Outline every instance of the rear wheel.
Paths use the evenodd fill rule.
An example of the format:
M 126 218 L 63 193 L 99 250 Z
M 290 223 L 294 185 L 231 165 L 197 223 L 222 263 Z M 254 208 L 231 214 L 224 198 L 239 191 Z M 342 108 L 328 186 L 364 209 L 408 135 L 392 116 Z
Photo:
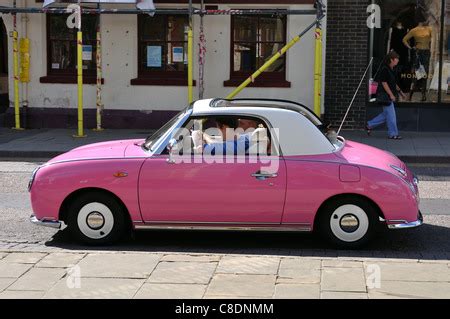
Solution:
M 371 203 L 361 197 L 344 196 L 331 201 L 324 206 L 320 213 L 319 220 L 319 230 L 323 237 L 324 237 L 333 244 L 341 248 L 359 248 L 368 243 L 375 233 L 379 220 L 376 210 Z
M 124 235 L 127 225 L 125 212 L 122 206 L 113 196 L 99 192 L 93 192 L 80 195 L 69 205 L 68 212 L 68 227 L 70 232 L 77 240 L 87 244 L 96 245 L 102 245 L 111 244 L 117 241 Z

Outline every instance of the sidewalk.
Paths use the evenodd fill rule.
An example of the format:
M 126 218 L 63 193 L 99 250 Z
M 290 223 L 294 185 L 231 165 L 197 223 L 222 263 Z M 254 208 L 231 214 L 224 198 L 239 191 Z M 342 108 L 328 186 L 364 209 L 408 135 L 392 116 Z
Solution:
M 248 256 L 242 255 L 150 253 L 94 252 L 22 252 L 0 251 L 0 299 L 7 298 L 81 298 L 85 299 L 100 298 L 152 298 L 191 299 L 214 298 L 315 298 L 361 299 L 398 298 L 450 298 L 450 265 L 448 260 L 433 261 L 410 259 L 341 258 L 276 256 Z
M 6 128 L 0 128 L 0 158 L 50 158 L 79 146 L 92 143 L 120 139 L 146 138 L 152 131 L 126 129 L 107 129 L 101 132 L 97 132 L 90 130 L 84 131 L 88 136 L 85 138 L 74 138 L 72 135 L 76 133 L 76 129 L 37 129 L 21 131 L 16 131 Z M 392 152 L 403 160 L 411 163 L 450 163 L 450 133 L 446 132 L 433 133 L 425 132 L 402 132 L 403 140 L 389 140 L 386 136 L 386 131 L 373 131 L 371 136 L 367 136 L 366 132 L 361 130 L 357 131 L 342 131 L 341 134 L 344 138 L 369 145 Z

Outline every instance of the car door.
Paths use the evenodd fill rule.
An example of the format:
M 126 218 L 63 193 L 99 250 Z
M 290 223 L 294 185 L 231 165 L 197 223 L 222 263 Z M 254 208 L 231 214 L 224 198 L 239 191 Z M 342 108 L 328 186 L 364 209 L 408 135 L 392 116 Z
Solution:
M 278 165 L 266 166 L 260 161 L 254 163 L 244 162 L 236 155 L 234 163 L 208 163 L 204 161 L 200 163 L 185 163 L 169 164 L 166 154 L 145 160 L 141 170 L 139 182 L 139 199 L 142 216 L 145 222 L 192 223 L 263 224 L 281 224 L 286 188 L 286 169 L 284 161 L 279 157 L 273 157 L 272 161 L 276 161 Z

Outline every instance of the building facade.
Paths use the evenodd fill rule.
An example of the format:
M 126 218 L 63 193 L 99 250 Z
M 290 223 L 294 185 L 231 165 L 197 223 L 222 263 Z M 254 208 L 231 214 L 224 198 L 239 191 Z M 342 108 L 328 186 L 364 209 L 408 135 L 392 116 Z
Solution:
M 398 125 L 400 130 L 417 131 L 450 131 L 450 0 L 329 0 L 327 11 L 328 15 L 325 98 L 325 115 L 332 123 L 338 123 L 343 117 L 369 62 L 373 57 L 373 63 L 363 87 L 358 93 L 353 107 L 350 112 L 346 126 L 350 128 L 363 128 L 366 121 L 379 113 L 382 109 L 374 100 L 374 96 L 369 94 L 370 77 L 376 81 L 379 69 L 386 54 L 391 50 L 395 50 L 400 56 L 400 62 L 396 69 L 399 86 L 406 94 L 407 98 L 396 103 Z M 372 29 L 367 26 L 369 16 L 378 19 Z M 421 75 L 418 71 L 422 65 L 425 72 Z
M 103 124 L 105 128 L 156 128 L 178 111 L 186 107 L 188 101 L 187 78 L 187 16 L 173 15 L 119 14 L 105 14 L 100 16 L 86 15 L 82 17 L 83 43 L 83 55 L 85 126 L 89 128 L 95 127 L 96 89 L 95 33 L 98 25 L 102 38 L 102 80 Z M 76 46 L 76 31 L 66 28 L 66 14 L 17 14 L 19 37 L 27 37 L 30 41 L 30 83 L 20 85 L 21 100 L 28 100 L 26 127 L 75 127 L 77 123 Z M 316 15 L 288 15 L 279 14 L 271 16 L 263 15 L 259 16 L 217 15 L 204 17 L 204 31 L 206 42 L 206 55 L 204 61 L 204 97 L 224 97 L 231 92 L 284 45 L 314 21 Z M 298 101 L 313 107 L 314 77 L 314 30 L 306 34 L 298 44 L 237 97 L 266 97 Z M 205 1 L 209 9 L 314 9 L 312 0 L 290 1 L 230 1 Z M 200 17 L 194 15 L 194 77 L 195 82 L 194 98 L 198 98 L 198 57 Z M 187 8 L 187 1 L 155 1 L 156 8 Z M 9 100 L 13 100 L 12 50 L 8 50 L 9 72 Z M 12 30 L 12 15 L 3 15 L 2 19 L 8 33 Z M 14 109 L 10 107 L 5 116 L 6 125 L 12 126 Z M 41 1 L 27 0 L 20 5 L 42 7 Z M 131 5 L 117 5 L 101 5 L 105 8 L 135 8 Z M 8 37 L 8 47 L 12 49 L 12 38 Z
M 369 94 L 371 78 L 376 81 L 380 64 L 391 49 L 397 50 L 401 57 L 397 73 L 400 85 L 408 98 L 397 103 L 397 117 L 400 130 L 421 131 L 450 131 L 450 94 L 448 87 L 450 76 L 450 0 L 325 0 L 327 15 L 323 23 L 323 84 L 321 112 L 323 117 L 335 126 L 339 126 L 371 59 L 373 63 L 357 95 L 343 128 L 362 129 L 366 121 L 378 113 L 381 109 Z M 102 37 L 102 79 L 103 127 L 108 128 L 156 128 L 187 104 L 186 16 L 132 14 L 120 15 L 83 16 L 84 45 L 83 54 L 85 127 L 95 128 L 96 96 L 95 30 L 98 26 Z M 21 106 L 26 100 L 26 128 L 52 127 L 77 127 L 77 95 L 75 53 L 75 31 L 66 28 L 64 15 L 40 14 L 17 14 L 19 37 L 30 38 L 30 81 L 20 86 Z M 227 95 L 283 45 L 313 22 L 316 15 L 281 15 L 243 16 L 219 15 L 204 17 L 204 31 L 206 42 L 206 53 L 204 61 L 204 97 L 223 97 Z M 312 30 L 277 63 L 241 93 L 237 97 L 261 97 L 293 100 L 304 104 L 312 109 L 314 100 L 314 31 Z M 14 109 L 8 106 L 13 99 L 12 28 L 12 15 L 3 14 L 0 23 L 0 118 L 3 117 L 3 126 L 12 126 Z M 314 0 L 230 0 L 226 1 L 204 0 L 209 9 L 314 9 Z M 196 82 L 194 98 L 199 96 L 198 58 L 200 17 L 195 15 L 193 23 L 195 45 L 194 78 Z M 187 8 L 187 1 L 164 0 L 155 2 L 157 8 Z M 42 0 L 23 0 L 19 6 L 42 7 Z M 130 8 L 134 6 L 115 4 L 102 7 Z M 419 79 L 417 71 L 422 66 L 426 75 Z M 374 28 L 369 28 L 368 22 L 374 18 Z M 12 0 L 7 0 L 5 5 L 12 6 Z M 423 33 L 417 33 L 417 27 L 422 28 Z

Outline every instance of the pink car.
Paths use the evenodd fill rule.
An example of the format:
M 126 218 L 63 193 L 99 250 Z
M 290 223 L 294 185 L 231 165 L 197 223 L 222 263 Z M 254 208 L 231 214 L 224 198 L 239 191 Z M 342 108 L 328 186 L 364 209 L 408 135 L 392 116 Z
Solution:
M 419 209 L 418 181 L 402 161 L 390 153 L 322 132 L 324 124 L 307 108 L 294 102 L 257 99 L 240 99 L 234 100 L 214 99 L 197 101 L 181 112 L 146 140 L 124 140 L 93 144 L 77 148 L 51 160 L 34 171 L 29 186 L 34 214 L 30 219 L 35 224 L 59 228 L 67 226 L 76 239 L 89 244 L 103 244 L 115 242 L 131 229 L 216 229 L 308 232 L 317 231 L 333 243 L 346 248 L 360 247 L 371 239 L 380 225 L 396 230 L 419 226 L 424 222 Z

